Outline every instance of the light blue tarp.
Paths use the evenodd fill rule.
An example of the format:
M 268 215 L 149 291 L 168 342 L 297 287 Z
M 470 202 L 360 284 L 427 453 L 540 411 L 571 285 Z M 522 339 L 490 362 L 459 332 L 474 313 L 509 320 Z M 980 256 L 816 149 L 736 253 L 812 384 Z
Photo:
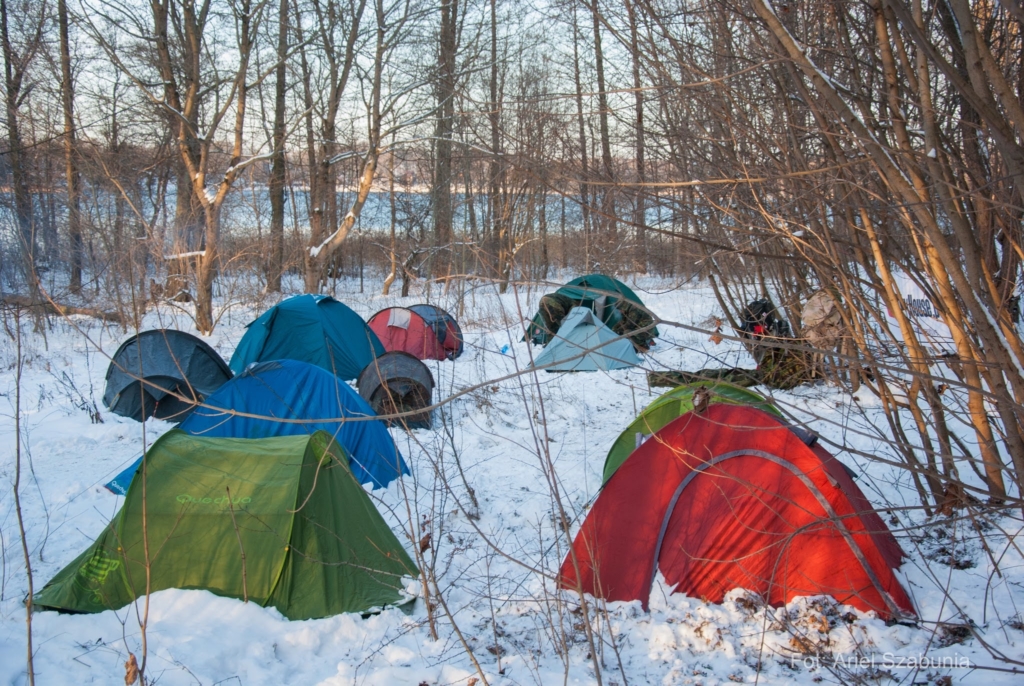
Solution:
M 291 359 L 310 363 L 332 372 L 342 379 L 353 380 L 376 357 L 383 354 L 385 350 L 379 339 L 362 318 L 348 307 L 328 296 L 307 294 L 288 298 L 269 310 L 249 325 L 230 362 L 230 368 L 237 376 L 252 363 L 273 360 Z
M 627 368 L 640 364 L 641 360 L 629 338 L 619 336 L 606 326 L 589 308 L 575 306 L 566 316 L 557 333 L 543 351 L 534 361 L 534 367 L 544 367 L 548 371 L 591 371 Z
M 372 483 L 375 488 L 385 486 L 409 470 L 384 423 L 376 419 L 353 421 L 325 421 L 346 418 L 358 419 L 376 416 L 370 406 L 352 388 L 332 374 L 313 365 L 292 360 L 281 360 L 257 364 L 225 384 L 205 400 L 206 407 L 198 407 L 178 427 L 190 434 L 198 436 L 234 438 L 260 438 L 306 434 L 322 430 L 334 436 L 350 455 L 350 468 L 359 483 Z M 126 492 L 141 462 L 141 458 L 106 485 L 108 489 L 120 495 Z M 275 421 L 271 418 L 309 420 L 318 420 L 308 423 Z M 237 413 L 262 417 L 241 416 Z

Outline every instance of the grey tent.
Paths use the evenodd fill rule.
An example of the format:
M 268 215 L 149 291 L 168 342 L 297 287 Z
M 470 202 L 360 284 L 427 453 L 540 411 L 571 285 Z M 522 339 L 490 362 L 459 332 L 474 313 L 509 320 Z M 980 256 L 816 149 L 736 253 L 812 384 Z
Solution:
M 409 412 L 414 413 L 404 417 L 383 420 L 390 424 L 409 428 L 431 428 L 431 412 L 423 409 L 431 405 L 434 382 L 431 372 L 424 363 L 411 354 L 401 351 L 392 351 L 378 357 L 361 372 L 357 382 L 357 386 L 360 396 L 367 401 L 378 415 L 386 415 Z
M 106 374 L 106 386 L 103 402 L 114 413 L 141 421 L 151 416 L 171 421 L 180 421 L 200 402 L 232 377 L 230 369 L 220 356 L 206 343 L 192 335 L 171 329 L 157 329 L 140 333 L 126 340 L 115 353 Z
M 554 338 L 534 361 L 534 366 L 549 371 L 590 371 L 626 368 L 637 365 L 642 362 L 629 338 L 619 336 L 605 325 L 589 308 L 575 306 L 566 316 Z

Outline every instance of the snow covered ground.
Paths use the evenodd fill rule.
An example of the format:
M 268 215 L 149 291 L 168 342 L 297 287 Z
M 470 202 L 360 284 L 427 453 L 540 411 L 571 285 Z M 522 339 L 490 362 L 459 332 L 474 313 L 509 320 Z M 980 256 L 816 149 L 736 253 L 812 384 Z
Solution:
M 1024 558 L 1019 517 L 925 519 L 906 473 L 870 457 L 894 458 L 879 401 L 865 389 L 855 397 L 824 383 L 772 395 L 778 406 L 818 432 L 838 456 L 859 473 L 858 483 L 874 504 L 892 510 L 885 515 L 909 556 L 901 574 L 922 616 L 918 626 L 893 625 L 821 599 L 800 599 L 783 608 L 764 608 L 737 590 L 721 606 L 670 593 L 659 579 L 647 614 L 635 603 L 611 603 L 585 618 L 575 597 L 555 591 L 552 577 L 600 485 L 604 456 L 617 435 L 662 389 L 648 389 L 645 369 L 753 365 L 736 342 L 712 343 L 704 330 L 719 308 L 708 288 L 645 278 L 635 285 L 639 295 L 667 324 L 643 368 L 608 373 L 515 375 L 530 364 L 531 349 L 519 339 L 540 295 L 555 287 L 520 288 L 503 295 L 484 285 L 457 297 L 434 290 L 428 300 L 456 313 L 466 337 L 466 353 L 455 362 L 428 362 L 437 382 L 436 398 L 455 397 L 438 415 L 434 430 L 393 431 L 414 474 L 372 495 L 409 550 L 430 532 L 427 562 L 434 569 L 444 602 L 436 608 L 436 641 L 422 599 L 409 612 L 393 609 L 365 619 L 352 615 L 292 623 L 276 611 L 198 591 L 165 590 L 152 596 L 147 634 L 149 682 L 163 684 L 465 684 L 528 684 L 684 684 L 849 682 L 1016 684 L 1024 678 L 1009 660 L 1024 661 Z M 36 591 L 93 540 L 122 504 L 102 486 L 172 425 L 152 419 L 144 425 L 111 414 L 100 404 L 108 358 L 128 334 L 86 317 L 52 322 L 42 335 L 23 322 L 22 437 L 24 468 L 21 491 Z M 141 657 L 140 606 L 79 617 L 41 611 L 32 617 L 37 684 L 121 683 L 129 651 Z M 16 346 L 6 334 L 0 350 L 0 520 L 3 554 L 0 582 L 0 684 L 25 684 L 25 571 L 11 488 L 14 479 Z M 227 360 L 257 310 L 238 304 L 226 310 L 209 342 Z M 366 317 L 385 306 L 425 301 L 423 292 L 406 299 L 358 293 L 358 282 L 345 282 L 335 295 Z M 168 326 L 194 332 L 194 324 L 181 309 L 161 308 L 147 313 L 144 328 Z M 575 521 L 568 533 L 560 528 L 554 490 Z M 587 640 L 586 621 L 592 625 L 595 644 Z

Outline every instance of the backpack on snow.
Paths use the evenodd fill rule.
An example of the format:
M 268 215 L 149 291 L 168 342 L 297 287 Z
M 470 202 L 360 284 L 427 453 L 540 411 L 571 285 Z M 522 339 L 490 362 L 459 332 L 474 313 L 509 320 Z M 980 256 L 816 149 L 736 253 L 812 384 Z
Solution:
M 740 331 L 746 337 L 758 339 L 765 336 L 780 338 L 787 338 L 792 337 L 792 331 L 788 322 L 778 317 L 778 313 L 774 305 L 767 298 L 763 298 L 749 302 L 740 315 L 741 322 Z

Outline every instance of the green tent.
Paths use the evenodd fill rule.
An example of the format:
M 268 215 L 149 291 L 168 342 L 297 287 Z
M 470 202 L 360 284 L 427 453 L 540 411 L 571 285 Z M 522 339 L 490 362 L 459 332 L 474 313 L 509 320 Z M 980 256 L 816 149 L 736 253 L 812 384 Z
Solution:
M 675 419 L 694 409 L 694 394 L 701 388 L 706 389 L 708 404 L 721 403 L 739 405 L 749 405 L 765 411 L 782 419 L 783 415 L 764 397 L 745 388 L 722 382 L 701 382 L 678 387 L 660 396 L 644 409 L 640 414 L 619 436 L 613 444 L 606 458 L 603 475 L 603 483 L 607 482 L 616 471 L 642 442 Z
M 616 299 L 620 296 L 643 307 L 643 302 L 628 286 L 614 278 L 603 274 L 591 274 L 571 280 L 557 291 L 576 300 L 592 300 L 604 295 Z
M 416 567 L 350 471 L 345 450 L 326 433 L 257 439 L 205 438 L 174 430 L 160 438 L 146 454 L 145 500 L 151 590 L 198 589 L 274 607 L 290 619 L 318 618 L 346 612 L 361 612 L 402 601 L 402 576 L 418 574 Z M 123 607 L 146 593 L 146 549 L 143 543 L 143 471 L 126 493 L 124 506 L 94 544 L 58 574 L 35 596 L 33 603 L 42 608 L 76 612 L 96 612 Z
M 563 320 L 573 307 L 584 307 L 594 312 L 606 326 L 619 335 L 627 335 L 641 351 L 646 351 L 659 334 L 656 327 L 637 333 L 633 332 L 653 326 L 654 318 L 639 297 L 625 284 L 611 277 L 601 274 L 591 274 L 571 280 L 552 294 L 545 295 L 541 300 L 539 309 L 527 330 L 526 338 L 535 344 L 547 345 L 560 327 Z

